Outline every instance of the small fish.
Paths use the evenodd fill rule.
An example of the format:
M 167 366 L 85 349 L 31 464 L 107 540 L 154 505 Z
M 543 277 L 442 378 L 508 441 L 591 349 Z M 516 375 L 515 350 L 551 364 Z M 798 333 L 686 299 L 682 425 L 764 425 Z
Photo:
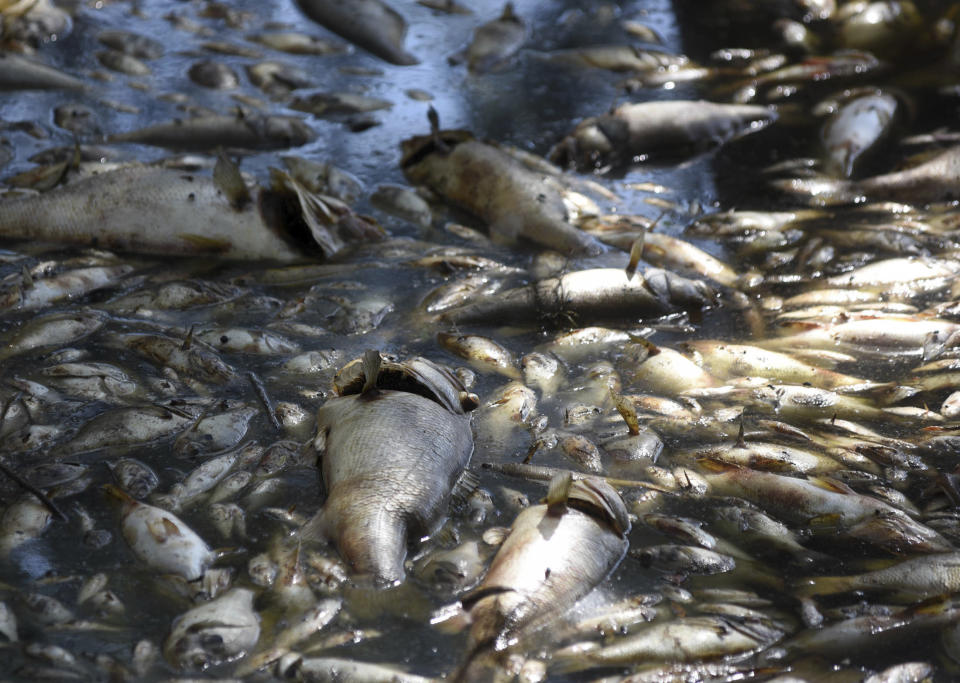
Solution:
M 188 580 L 198 579 L 215 559 L 215 555 L 204 541 L 178 517 L 162 509 L 137 501 L 115 486 L 107 484 L 104 488 L 109 494 L 121 502 L 121 525 L 123 537 L 137 558 L 152 569 L 161 572 L 177 574 Z

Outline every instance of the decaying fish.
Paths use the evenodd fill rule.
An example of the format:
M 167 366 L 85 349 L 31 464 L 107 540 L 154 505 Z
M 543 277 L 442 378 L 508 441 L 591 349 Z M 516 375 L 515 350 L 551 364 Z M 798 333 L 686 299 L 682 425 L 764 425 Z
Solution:
M 76 244 L 94 244 L 120 250 L 164 254 L 215 254 L 225 258 L 293 261 L 317 252 L 331 254 L 353 239 L 380 238 L 380 228 L 355 214 L 342 202 L 311 194 L 286 173 L 274 171 L 272 187 L 260 189 L 252 203 L 237 209 L 212 178 L 156 167 L 132 166 L 83 179 L 35 197 L 0 201 L 0 234 L 4 237 Z
M 418 64 L 419 60 L 405 50 L 403 45 L 407 30 L 407 24 L 403 17 L 381 0 L 357 0 L 347 5 L 337 0 L 298 0 L 298 4 L 306 15 L 347 40 L 365 49 L 384 60 L 396 65 L 411 65 Z
M 699 280 L 689 280 L 669 271 L 650 269 L 643 274 L 629 279 L 622 269 L 609 268 L 578 271 L 536 282 L 530 285 L 488 295 L 482 294 L 465 305 L 445 311 L 441 317 L 455 323 L 502 321 L 507 322 L 530 322 L 537 320 L 543 323 L 566 324 L 572 321 L 582 324 L 607 320 L 633 320 L 656 317 L 680 310 L 698 311 L 711 306 L 716 296 L 707 284 Z
M 174 622 L 163 648 L 166 659 L 178 669 L 198 670 L 236 659 L 254 649 L 260 634 L 260 618 L 253 606 L 255 592 L 245 588 L 234 588 L 220 597 L 196 607 L 179 616 Z
M 403 363 L 383 362 L 378 352 L 368 350 L 362 365 L 355 363 L 342 369 L 337 382 L 339 396 L 328 401 L 317 414 L 318 432 L 314 444 L 319 454 L 323 483 L 328 495 L 323 507 L 303 529 L 304 538 L 328 538 L 335 541 L 341 553 L 355 573 L 366 576 L 383 585 L 403 580 L 408 538 L 432 531 L 444 514 L 454 486 L 472 456 L 473 440 L 467 412 L 476 406 L 476 397 L 468 394 L 453 373 L 425 359 L 416 358 Z
M 625 506 L 616 491 L 603 481 L 589 478 L 573 481 L 561 475 L 551 481 L 546 503 L 527 508 L 518 515 L 481 584 L 460 601 L 470 621 L 470 645 L 464 671 L 483 663 L 482 654 L 502 651 L 514 644 L 519 636 L 543 626 L 589 592 L 619 564 L 627 549 L 630 524 Z
M 121 520 L 122 533 L 129 546 L 138 559 L 156 571 L 177 574 L 188 580 L 198 579 L 215 558 L 215 554 L 203 540 L 181 520 L 170 512 L 138 501 L 113 485 L 106 485 L 105 490 L 122 504 Z
M 886 93 L 877 93 L 857 98 L 843 106 L 821 129 L 821 141 L 826 154 L 825 165 L 828 174 L 845 178 L 851 178 L 876 154 L 881 146 L 889 137 L 896 122 L 900 107 L 896 98 Z
M 932 202 L 951 201 L 960 198 L 960 147 L 951 147 L 922 163 L 907 169 L 874 176 L 858 180 L 840 180 L 829 178 L 800 178 L 772 181 L 773 186 L 787 193 L 807 197 L 813 205 L 855 204 L 866 199 L 888 200 L 920 204 Z
M 516 15 L 512 3 L 507 2 L 500 17 L 477 27 L 470 44 L 462 53 L 450 58 L 450 62 L 466 61 L 470 72 L 477 73 L 502 69 L 522 46 L 526 39 L 526 28 L 522 19 Z
M 575 130 L 553 149 L 549 158 L 557 163 L 586 169 L 609 165 L 623 165 L 640 155 L 663 154 L 676 155 L 721 144 L 735 137 L 757 131 L 776 120 L 776 113 L 767 107 L 751 105 L 719 104 L 705 101 L 663 101 L 620 105 L 609 114 L 587 119 L 580 123 Z
M 316 139 L 316 132 L 299 117 L 275 115 L 265 116 L 244 113 L 233 116 L 211 115 L 187 119 L 177 119 L 171 122 L 158 124 L 125 133 L 114 134 L 107 137 L 106 141 L 113 143 L 135 143 L 193 151 L 213 150 L 218 147 L 260 150 L 267 149 L 282 149 L 301 146 Z
M 597 240 L 578 229 L 573 222 L 580 210 L 569 203 L 574 194 L 563 185 L 561 175 L 534 170 L 498 146 L 475 139 L 469 132 L 453 130 L 434 130 L 433 134 L 411 138 L 402 142 L 403 157 L 401 163 L 405 175 L 412 183 L 426 186 L 449 201 L 466 209 L 486 221 L 492 234 L 504 240 L 512 241 L 521 237 L 562 252 L 597 253 L 604 249 Z
M 33 60 L 7 52 L 0 52 L 0 90 L 56 89 L 77 90 L 86 90 L 89 86 L 81 80 L 54 68 Z

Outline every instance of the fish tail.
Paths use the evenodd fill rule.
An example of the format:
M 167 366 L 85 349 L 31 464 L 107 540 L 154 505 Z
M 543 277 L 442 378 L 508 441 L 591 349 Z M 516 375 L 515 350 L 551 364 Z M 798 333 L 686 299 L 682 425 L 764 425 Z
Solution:
M 845 592 L 852 589 L 854 587 L 849 576 L 825 576 L 804 579 L 798 582 L 794 586 L 794 593 L 800 597 L 810 597 L 820 595 L 827 595 Z

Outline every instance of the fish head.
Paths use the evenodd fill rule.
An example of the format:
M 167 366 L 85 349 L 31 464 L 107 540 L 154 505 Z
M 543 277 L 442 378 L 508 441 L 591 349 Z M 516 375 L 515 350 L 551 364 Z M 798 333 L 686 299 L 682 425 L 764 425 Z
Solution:
M 427 135 L 415 136 L 401 142 L 401 167 L 405 175 L 412 183 L 433 186 L 441 182 L 448 173 L 448 165 L 447 160 L 456 146 L 474 140 L 473 134 L 465 130 L 436 130 Z
M 551 150 L 548 158 L 558 165 L 583 169 L 593 169 L 615 161 L 620 150 L 624 149 L 629 141 L 629 130 L 627 122 L 613 115 L 605 115 L 597 117 L 590 117 L 578 124 L 575 129 Z

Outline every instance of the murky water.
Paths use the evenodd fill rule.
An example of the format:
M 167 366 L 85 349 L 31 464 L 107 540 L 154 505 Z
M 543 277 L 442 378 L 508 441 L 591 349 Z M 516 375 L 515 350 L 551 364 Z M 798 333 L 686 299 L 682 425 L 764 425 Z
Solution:
M 359 49 L 325 57 L 283 54 L 245 39 L 271 25 L 340 40 L 307 20 L 290 0 L 229 2 L 239 26 L 202 14 L 217 3 L 152 0 L 144 2 L 90 2 L 71 5 L 72 31 L 39 47 L 44 60 L 95 84 L 89 93 L 16 92 L 0 94 L 0 122 L 35 122 L 33 132 L 7 125 L 0 133 L 16 155 L 2 170 L 6 177 L 32 168 L 30 157 L 50 147 L 74 144 L 74 135 L 53 124 L 53 108 L 66 104 L 89 106 L 99 132 L 112 134 L 187 115 L 199 107 L 229 114 L 238 106 L 237 93 L 258 98 L 270 113 L 299 114 L 254 88 L 243 69 L 272 58 L 304 70 L 313 85 L 303 91 L 347 91 L 390 100 L 391 108 L 371 114 L 376 125 L 353 133 L 345 120 L 308 119 L 318 138 L 296 150 L 243 154 L 240 168 L 263 182 L 284 153 L 331 163 L 361 179 L 366 191 L 354 208 L 377 218 L 392 239 L 346 252 L 331 260 L 349 268 L 299 273 L 267 264 L 120 256 L 134 271 L 114 286 L 41 311 L 106 310 L 105 324 L 90 336 L 60 348 L 40 348 L 2 361 L 4 415 L 25 396 L 36 398 L 29 422 L 56 430 L 37 445 L 28 427 L 4 434 L 3 462 L 39 481 L 35 465 L 53 462 L 87 466 L 71 480 L 43 486 L 69 516 L 8 553 L 0 570 L 0 597 L 17 613 L 19 642 L 58 645 L 77 657 L 64 665 L 10 642 L 0 649 L 0 668 L 9 680 L 75 679 L 161 680 L 182 674 L 161 657 L 135 674 L 134 646 L 144 640 L 161 647 L 174 619 L 191 607 L 191 590 L 138 563 L 121 537 L 117 510 L 101 489 L 119 457 L 134 457 L 158 474 L 157 494 L 169 491 L 212 454 L 243 448 L 233 471 L 251 471 L 254 481 L 226 500 L 245 513 L 245 532 L 223 532 L 204 494 L 183 507 L 181 518 L 223 554 L 216 566 L 233 569 L 233 584 L 255 587 L 263 628 L 260 650 L 283 628 L 284 611 L 251 569 L 251 560 L 270 551 L 323 503 L 310 450 L 312 419 L 277 431 L 265 416 L 247 372 L 260 379 L 273 402 L 293 404 L 311 416 L 330 395 L 335 370 L 371 347 L 400 358 L 418 354 L 457 367 L 465 362 L 436 343 L 438 331 L 489 335 L 518 357 L 549 344 L 560 331 L 539 326 L 449 325 L 425 314 L 421 303 L 431 290 L 465 275 L 455 263 L 423 268 L 410 263 L 445 246 L 469 250 L 517 271 L 503 276 L 504 288 L 529 282 L 543 271 L 626 266 L 627 254 L 614 250 L 592 258 L 551 257 L 534 248 L 473 241 L 443 228 L 451 220 L 484 231 L 477 219 L 435 201 L 432 227 L 422 229 L 372 207 L 368 197 L 381 183 L 403 183 L 399 141 L 428 132 L 427 105 L 407 93 L 427 91 L 442 124 L 542 156 L 578 122 L 628 100 L 725 99 L 731 84 L 677 81 L 625 95 L 622 74 L 557 65 L 544 58 L 551 51 L 588 45 L 630 42 L 621 22 L 641 21 L 663 39 L 658 48 L 705 64 L 718 47 L 779 47 L 767 16 L 753 16 L 738 3 L 717 13 L 696 2 L 514 2 L 530 33 L 525 48 L 503 72 L 477 75 L 446 60 L 469 42 L 474 27 L 499 15 L 500 2 L 472 3 L 473 15 L 442 15 L 413 2 L 393 2 L 411 24 L 406 48 L 422 60 L 418 66 L 394 67 Z M 770 191 L 760 170 L 778 161 L 817 154 L 818 121 L 808 113 L 815 102 L 861 80 L 805 81 L 768 96 L 780 109 L 780 120 L 766 130 L 690 158 L 649 160 L 591 178 L 618 197 L 601 201 L 601 210 L 656 219 L 657 231 L 676 236 L 701 214 L 730 209 L 795 209 L 804 205 Z M 414 549 L 410 560 L 514 521 L 517 491 L 535 502 L 544 496 L 546 485 L 490 472 L 481 463 L 517 463 L 532 453 L 546 426 L 598 438 L 618 425 L 598 364 L 618 375 L 622 394 L 644 393 L 622 341 L 563 357 L 567 382 L 553 395 L 542 394 L 528 423 L 497 434 L 479 426 L 472 466 L 492 504 L 478 496 L 455 507 L 450 523 Z M 411 579 L 411 595 L 346 594 L 345 607 L 332 626 L 301 644 L 304 652 L 396 665 L 423 676 L 445 676 L 462 661 L 467 635 L 432 628 L 424 614 L 457 598 L 420 577 Z M 572 622 L 628 595 L 679 585 L 694 592 L 720 588 L 751 589 L 770 602 L 787 633 L 803 630 L 789 585 L 808 571 L 779 552 L 752 547 L 753 561 L 736 573 L 689 577 L 652 568 L 630 556 L 566 618 Z M 285 368 L 294 351 L 274 355 L 222 354 L 237 375 L 222 386 L 174 376 L 121 342 L 122 334 L 164 332 L 180 340 L 214 327 L 274 329 L 303 351 L 330 351 L 328 362 L 310 372 Z M 123 405 L 161 403 L 173 395 L 189 428 L 132 446 L 74 450 L 70 445 L 83 426 Z M 792 272 L 818 279 L 877 258 L 873 249 L 842 248 L 819 269 L 785 258 L 784 264 L 720 240 L 690 236 L 692 244 L 729 261 L 737 271 L 760 270 L 769 277 L 749 295 L 753 303 L 799 291 Z M 810 680 L 854 680 L 901 661 L 935 662 L 937 679 L 950 680 L 953 671 L 942 648 L 922 634 L 881 650 L 862 646 L 797 671 Z M 120 401 L 34 396 L 52 364 L 75 358 L 121 367 L 141 390 L 135 399 Z M 642 332 L 664 348 L 692 339 L 749 340 L 743 317 L 725 302 L 698 316 L 649 321 L 622 319 L 611 327 Z M 150 36 L 165 45 L 165 56 L 148 62 L 152 73 L 136 77 L 108 71 L 96 61 L 99 32 L 119 28 Z M 948 122 L 942 112 L 956 103 L 950 89 L 911 88 L 902 76 L 914 68 L 907 53 L 868 84 L 895 86 L 916 109 L 900 134 L 921 133 Z M 124 304 L 139 292 L 189 278 L 238 288 L 222 302 L 181 311 Z M 83 250 L 9 241 L 0 257 L 0 276 L 11 282 L 43 261 L 114 259 Z M 710 523 L 716 502 L 679 495 L 648 502 L 637 488 L 622 491 L 634 514 L 654 510 Z M 936 468 L 953 469 L 947 458 L 927 457 L 931 470 L 873 466 L 876 480 L 917 501 L 926 496 Z M 829 557 L 819 573 L 863 570 L 867 545 L 816 536 L 806 544 Z M 222 441 L 190 433 L 202 417 L 228 409 L 220 400 L 255 409 L 247 427 Z M 215 59 L 240 74 L 237 90 L 214 91 L 191 83 L 187 71 L 198 59 Z M 841 361 L 841 370 L 880 382 L 901 380 L 919 360 Z M 104 573 L 123 611 L 78 604 L 80 586 L 93 574 Z M 891 438 L 918 439 L 925 422 L 886 423 L 874 416 L 863 421 Z M 69 618 L 50 619 L 27 607 L 26 593 L 55 597 L 72 612 Z M 787 667 L 757 658 L 716 678 L 770 677 Z M 113 145 L 118 160 L 154 161 L 171 153 L 148 145 Z M 629 538 L 633 549 L 679 541 L 637 522 Z M 507 380 L 495 373 L 478 372 L 472 389 L 484 404 Z M 0 333 L 13 340 L 36 313 L 12 312 L 0 316 Z M 659 465 L 702 444 L 687 435 L 672 433 Z M 556 627 L 533 637 L 523 655 L 548 660 Z M 558 449 L 543 448 L 532 455 L 534 464 L 578 468 Z M 260 57 L 213 53 L 203 45 L 216 39 L 259 51 Z M 322 595 L 318 557 L 336 561 L 334 549 L 318 548 L 309 574 L 315 594 Z M 685 604 L 674 591 L 663 613 L 696 613 L 698 597 Z M 205 35 L 177 29 L 170 14 L 197 21 Z M 210 678 L 233 676 L 232 661 L 199 673 Z M 22 492 L 13 482 L 3 481 L 4 500 L 12 504 Z M 916 308 L 946 300 L 946 293 L 910 300 Z M 572 676 L 577 679 L 627 670 L 616 666 Z M 946 390 L 909 404 L 938 406 Z M 830 244 L 800 243 L 803 258 Z M 641 471 L 618 472 L 605 463 L 609 475 L 642 479 Z M 876 166 L 887 169 L 900 155 L 894 148 Z M 835 216 L 838 223 L 856 222 L 852 208 Z M 276 669 L 267 666 L 251 679 L 270 680 Z M 932 2 L 928 16 L 941 16 L 945 9 Z M 589 417 L 576 424 L 576 405 Z M 850 604 L 830 598 L 821 607 Z M 320 648 L 327 636 L 343 641 Z

